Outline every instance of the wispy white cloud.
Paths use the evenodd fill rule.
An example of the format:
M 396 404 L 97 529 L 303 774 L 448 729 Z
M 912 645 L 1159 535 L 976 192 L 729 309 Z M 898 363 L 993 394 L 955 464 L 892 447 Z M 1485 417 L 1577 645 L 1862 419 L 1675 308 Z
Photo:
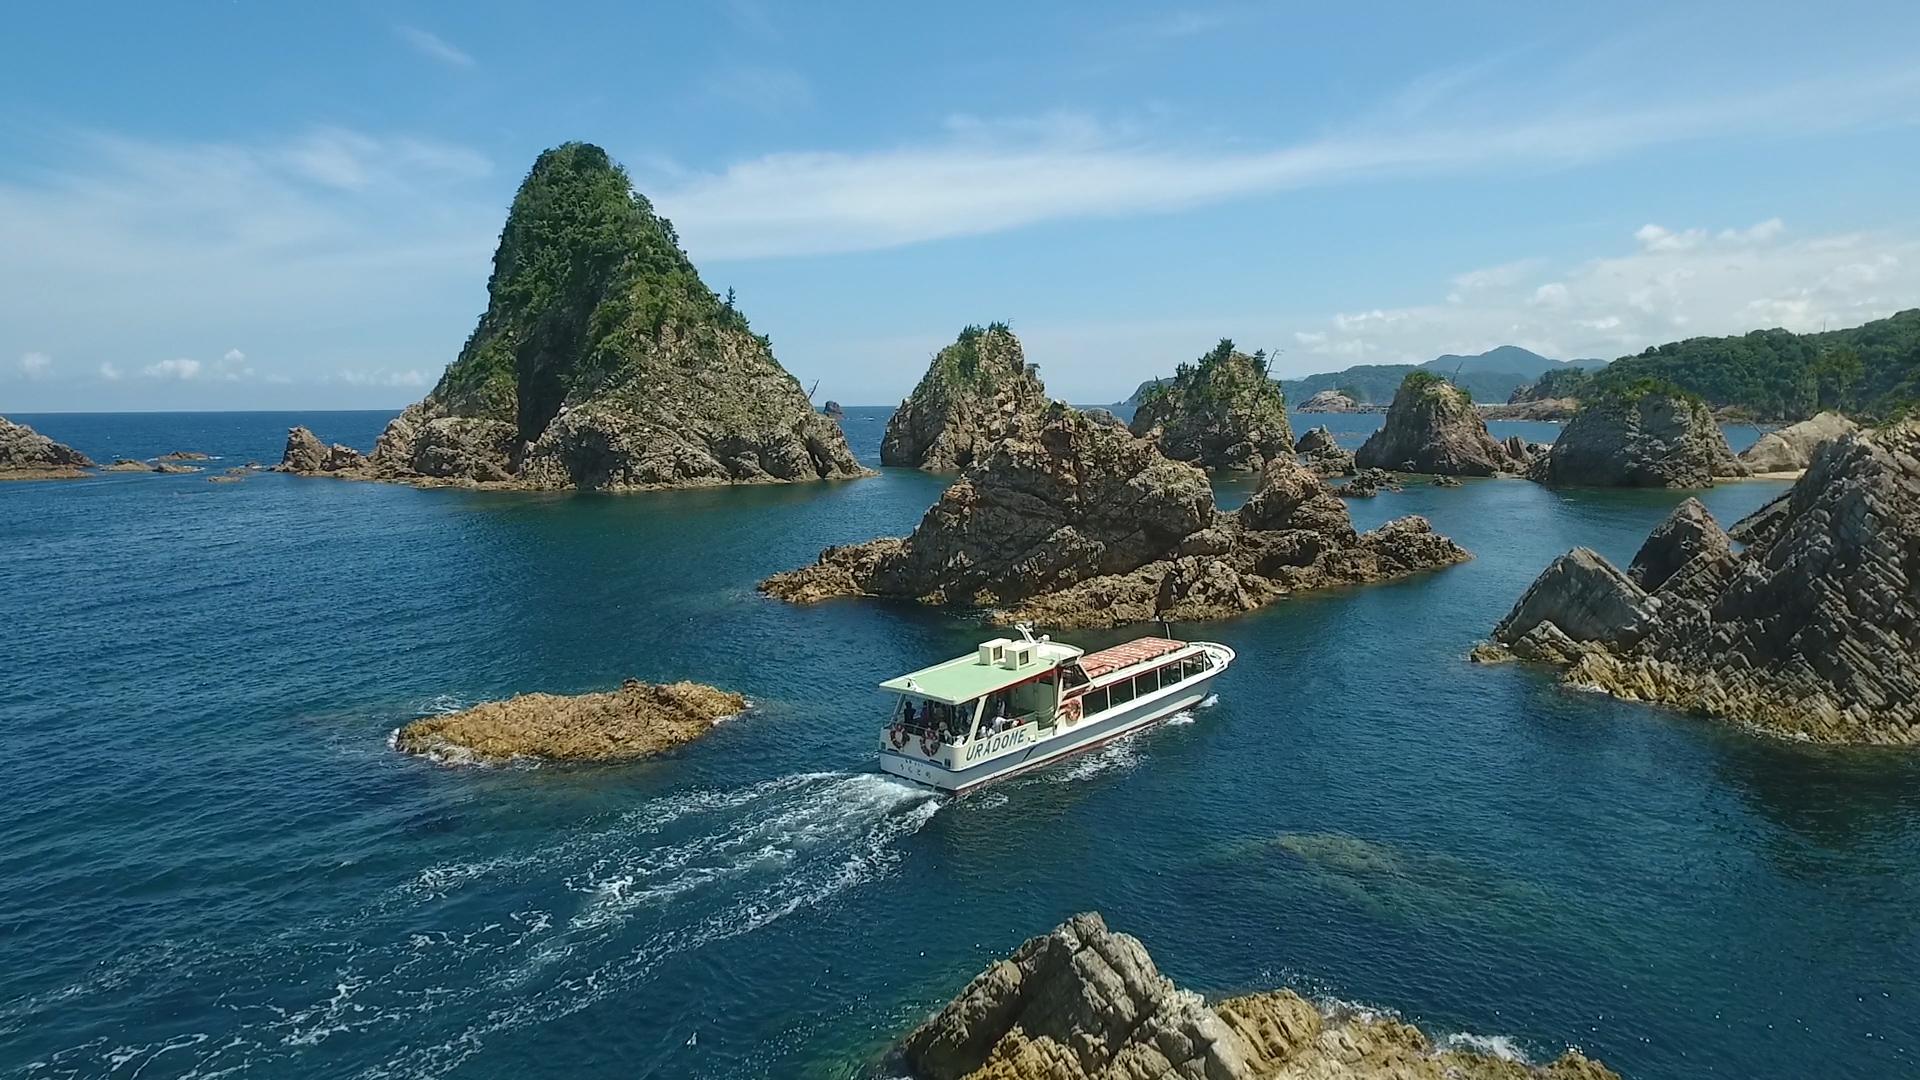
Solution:
M 1398 176 L 1559 167 L 1686 140 L 1747 134 L 1777 135 L 1838 130 L 1871 123 L 1909 123 L 1920 107 L 1920 70 L 1782 85 L 1693 101 L 1596 105 L 1588 101 L 1491 118 L 1399 125 L 1373 122 L 1310 141 L 1253 150 L 1154 139 L 1083 116 L 1052 114 L 1037 122 L 950 125 L 944 137 L 915 144 L 861 151 L 801 151 L 770 154 L 692 176 L 658 178 L 656 201 L 676 222 L 691 249 L 708 259 L 800 255 L 878 249 L 937 239 L 996 232 L 1050 220 L 1162 212 L 1274 191 Z M 1645 236 L 1642 244 L 1675 247 L 1698 241 L 1684 234 Z
M 98 367 L 98 374 L 101 379 L 109 382 L 118 381 L 121 377 L 121 373 L 117 366 L 109 362 L 102 362 Z
M 51 357 L 45 353 L 36 351 L 22 354 L 19 359 L 18 366 L 21 373 L 28 378 L 39 378 L 44 376 L 51 370 L 53 362 Z
M 438 35 L 424 29 L 407 25 L 398 25 L 393 28 L 396 36 L 413 50 L 424 56 L 453 67 L 468 68 L 476 66 L 476 60 L 469 54 Z
M 144 368 L 143 373 L 150 378 L 189 381 L 197 378 L 202 368 L 200 361 L 188 358 L 175 358 L 157 362 Z
M 419 388 L 427 385 L 429 378 L 425 372 L 415 369 L 396 371 L 343 369 L 336 374 L 337 380 L 351 386 L 374 387 L 406 387 Z

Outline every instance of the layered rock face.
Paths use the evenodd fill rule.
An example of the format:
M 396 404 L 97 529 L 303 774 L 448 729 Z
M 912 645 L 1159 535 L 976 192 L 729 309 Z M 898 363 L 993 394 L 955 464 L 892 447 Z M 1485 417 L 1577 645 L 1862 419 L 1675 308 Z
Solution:
M 42 435 L 30 427 L 0 418 L 0 479 L 50 479 L 75 478 L 87 475 L 82 471 L 95 465 L 86 455 Z
M 1805 469 L 1820 445 L 1858 430 L 1858 425 L 1837 412 L 1822 412 L 1809 419 L 1762 435 L 1755 444 L 1739 456 L 1739 460 L 1754 473 L 1792 472 Z
M 742 713 L 747 704 L 742 695 L 687 681 L 656 686 L 629 679 L 616 691 L 578 695 L 525 694 L 445 715 L 423 718 L 406 725 L 394 736 L 397 749 L 455 760 L 500 762 L 522 757 L 570 761 L 625 761 L 652 756 L 702 736 L 721 720 Z
M 330 469 L 290 441 L 283 469 L 365 478 L 506 487 L 628 490 L 863 476 L 837 424 L 813 410 L 803 389 L 773 358 L 768 341 L 752 333 L 743 315 L 704 286 L 672 230 L 599 147 L 572 142 L 542 154 L 517 193 L 495 256 L 488 307 L 472 336 L 431 393 L 392 422 L 364 463 Z
M 1362 468 L 1379 468 L 1441 475 L 1490 476 L 1522 468 L 1525 463 L 1513 461 L 1503 445 L 1493 439 L 1467 395 L 1437 375 L 1418 371 L 1407 375 L 1396 393 L 1382 428 L 1372 434 L 1356 455 L 1356 464 Z
M 1268 377 L 1263 356 L 1252 356 L 1236 351 L 1231 340 L 1224 340 L 1196 362 L 1180 364 L 1173 379 L 1146 392 L 1130 425 L 1134 434 L 1154 439 L 1167 456 L 1206 468 L 1254 471 L 1291 452 L 1293 440 L 1284 397 L 1278 384 Z
M 1920 745 L 1920 551 L 1911 540 L 1920 533 L 1920 424 L 1909 422 L 1874 433 L 1855 433 L 1824 444 L 1791 492 L 1733 530 L 1748 546 L 1737 554 L 1711 515 L 1693 499 L 1681 505 L 1649 538 L 1625 574 L 1584 548 L 1563 557 L 1540 576 L 1493 635 L 1511 655 L 1566 665 L 1568 683 L 1726 719 L 1767 733 L 1824 742 Z
M 1296 440 L 1294 448 L 1303 463 L 1318 476 L 1325 477 L 1352 475 L 1356 472 L 1354 453 L 1338 446 L 1331 432 L 1324 425 L 1310 429 Z
M 913 467 L 933 472 L 959 472 L 1005 435 L 1008 425 L 1020 417 L 1042 414 L 1049 403 L 1043 384 L 1026 361 L 1019 341 L 1005 324 L 995 323 L 988 327 L 968 326 L 954 343 L 937 352 L 917 387 L 888 420 L 881 447 L 881 460 L 884 465 Z
M 1704 403 L 1672 393 L 1655 390 L 1598 396 L 1581 408 L 1546 454 L 1528 469 L 1528 478 L 1555 485 L 1691 488 L 1712 486 L 1716 478 L 1746 476 L 1749 471 L 1734 456 Z
M 1477 1052 L 1438 1048 L 1416 1028 L 1394 1020 L 1324 1012 L 1289 990 L 1267 991 L 1210 1003 L 1164 977 L 1138 939 L 1110 931 L 1097 913 L 1083 913 L 1022 946 L 975 977 L 956 998 L 909 1035 L 900 1049 L 906 1066 L 922 1080 L 1173 1080 L 1520 1080 L 1533 1076 L 1562 1080 L 1617 1080 L 1616 1074 L 1572 1050 L 1539 1069 Z
M 1462 561 L 1470 556 L 1415 516 L 1357 535 L 1340 500 L 1312 473 L 1286 456 L 1269 465 L 1259 492 L 1238 512 L 1218 512 L 1204 471 L 1161 455 L 1150 442 L 1057 404 L 1044 417 L 1016 428 L 943 494 L 912 535 L 826 550 L 815 565 L 774 576 L 760 585 L 767 594 L 800 603 L 838 596 L 881 596 L 989 610 L 999 622 L 1030 620 L 1058 628 L 1112 626 L 1160 618 L 1205 619 L 1251 610 L 1293 591 L 1391 578 Z

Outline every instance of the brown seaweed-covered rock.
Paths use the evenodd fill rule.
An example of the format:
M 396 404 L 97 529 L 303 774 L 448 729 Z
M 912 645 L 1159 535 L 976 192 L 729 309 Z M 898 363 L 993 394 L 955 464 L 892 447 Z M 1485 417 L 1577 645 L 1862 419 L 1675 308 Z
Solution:
M 1138 939 L 1110 931 L 1097 913 L 1083 913 L 1025 944 L 975 977 L 956 998 L 909 1034 L 900 1048 L 905 1065 L 921 1080 L 1404 1080 L 1617 1080 L 1616 1074 L 1572 1049 L 1540 1068 L 1477 1052 L 1437 1048 L 1418 1028 L 1393 1020 L 1341 1011 L 1324 1012 L 1290 990 L 1272 990 L 1211 1003 L 1167 980 Z
M 1674 391 L 1640 387 L 1593 395 L 1569 423 L 1548 452 L 1529 467 L 1528 478 L 1551 485 L 1695 488 L 1712 486 L 1717 478 L 1746 476 L 1749 470 L 1735 458 L 1705 403 Z
M 537 693 L 482 704 L 451 714 L 423 718 L 405 725 L 395 736 L 395 746 L 402 751 L 463 760 L 498 762 L 524 757 L 561 761 L 623 761 L 653 756 L 705 735 L 718 722 L 743 712 L 748 704 L 742 695 L 691 682 L 656 685 L 629 679 L 618 690 L 569 696 Z
M 837 423 L 815 411 L 800 384 L 774 359 L 768 339 L 752 332 L 744 315 L 704 285 L 669 224 L 632 187 L 627 174 L 596 145 L 569 143 L 542 153 L 518 190 L 494 257 L 486 310 L 466 344 L 430 394 L 391 422 L 369 457 L 356 463 L 303 448 L 282 470 L 422 484 L 505 488 L 630 490 L 859 477 L 869 473 L 856 462 Z
M 1410 472 L 1446 475 L 1489 476 L 1516 470 L 1525 464 L 1511 459 L 1504 446 L 1489 435 L 1485 423 L 1466 393 L 1439 376 L 1421 370 L 1408 374 L 1398 389 L 1381 428 L 1372 434 L 1355 456 L 1359 468 L 1392 468 Z
M 1736 554 L 1703 507 L 1684 503 L 1650 538 L 1624 575 L 1590 552 L 1577 551 L 1549 568 L 1494 633 L 1495 641 L 1522 656 L 1564 664 L 1568 683 L 1724 719 L 1767 733 L 1821 742 L 1920 745 L 1920 551 L 1911 540 L 1920 533 L 1920 425 L 1909 421 L 1874 433 L 1854 433 L 1824 444 L 1788 495 L 1732 531 L 1751 540 Z M 1579 575 L 1562 565 L 1579 556 Z
M 1162 456 L 1151 443 L 1056 404 L 1044 418 L 1013 431 L 944 493 L 911 536 L 827 549 L 815 565 L 776 575 L 761 584 L 762 591 L 782 599 L 805 603 L 836 596 L 882 596 L 987 610 L 1000 622 L 1030 620 L 1059 628 L 1113 626 L 1159 618 L 1206 619 L 1252 610 L 1294 591 L 1393 578 L 1466 560 L 1469 555 L 1418 518 L 1401 519 L 1366 534 L 1356 534 L 1342 502 L 1309 470 L 1285 456 L 1268 465 L 1260 489 L 1239 512 L 1219 512 L 1203 470 Z
M 932 472 L 958 472 L 974 462 L 1020 418 L 1045 412 L 1049 398 L 1034 369 L 1026 362 L 1020 342 L 1005 323 L 995 323 L 987 327 L 967 326 L 953 343 L 936 353 L 919 383 L 889 419 L 880 449 L 882 465 L 914 467 Z
M 1820 445 L 1858 430 L 1858 425 L 1838 412 L 1821 412 L 1809 419 L 1764 434 L 1749 448 L 1738 456 L 1740 461 L 1755 473 L 1794 472 L 1805 469 Z
M 0 480 L 15 479 L 56 479 L 77 478 L 87 475 L 83 470 L 93 467 L 94 463 L 85 455 L 74 449 L 40 434 L 30 427 L 0 418 Z
M 1293 441 L 1285 399 L 1278 383 L 1268 377 L 1265 353 L 1250 355 L 1237 351 L 1231 340 L 1224 339 L 1196 362 L 1180 364 L 1173 378 L 1146 390 L 1131 422 L 1132 433 L 1155 440 L 1168 457 L 1208 468 L 1258 472 L 1266 463 L 1291 454 Z

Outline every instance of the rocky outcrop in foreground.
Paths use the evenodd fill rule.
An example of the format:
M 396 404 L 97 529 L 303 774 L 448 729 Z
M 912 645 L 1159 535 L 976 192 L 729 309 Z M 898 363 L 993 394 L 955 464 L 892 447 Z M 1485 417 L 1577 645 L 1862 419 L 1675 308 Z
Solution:
M 402 751 L 464 761 L 503 762 L 519 757 L 562 761 L 627 761 L 656 755 L 704 735 L 718 722 L 743 712 L 748 705 L 742 695 L 691 682 L 656 685 L 629 679 L 616 691 L 569 696 L 535 693 L 482 704 L 462 711 L 413 721 L 396 732 L 395 746 Z
M 1708 408 L 1700 400 L 1667 390 L 1643 387 L 1594 395 L 1569 422 L 1549 452 L 1531 465 L 1527 478 L 1551 485 L 1695 488 L 1712 486 L 1716 478 L 1746 476 L 1749 471 L 1733 455 Z
M 629 490 L 864 476 L 837 424 L 814 410 L 799 383 L 774 360 L 768 340 L 753 333 L 730 297 L 723 301 L 703 284 L 672 230 L 600 147 L 571 142 L 541 154 L 515 197 L 496 252 L 487 309 L 471 337 L 430 394 L 395 418 L 363 461 L 290 443 L 281 469 L 367 479 L 505 488 Z
M 1440 1048 L 1415 1027 L 1389 1018 L 1320 1009 L 1290 990 L 1264 991 L 1211 1003 L 1165 978 L 1138 939 L 1108 930 L 1098 913 L 1084 913 L 1031 940 L 975 977 L 962 992 L 907 1037 L 899 1052 L 913 1075 L 923 1080 L 1521 1080 L 1619 1080 L 1614 1072 L 1570 1049 L 1546 1066 L 1536 1067 L 1474 1051 Z
M 29 426 L 13 423 L 0 417 L 0 480 L 55 479 L 77 478 L 87 475 L 83 470 L 93 467 L 94 463 L 82 453 L 40 434 Z
M 1196 362 L 1179 364 L 1174 377 L 1146 392 L 1131 422 L 1132 433 L 1155 440 L 1168 457 L 1208 468 L 1258 472 L 1266 463 L 1291 454 L 1293 440 L 1284 396 L 1277 382 L 1268 377 L 1264 354 L 1250 355 L 1238 352 L 1231 341 L 1225 339 Z
M 1754 473 L 1796 472 L 1806 468 L 1820 445 L 1858 430 L 1858 424 L 1836 412 L 1823 412 L 1809 419 L 1762 435 L 1752 447 L 1740 454 L 1739 460 Z
M 1382 427 L 1371 435 L 1355 456 L 1357 466 L 1430 474 L 1464 476 L 1492 476 L 1525 468 L 1525 462 L 1512 460 L 1504 446 L 1492 438 L 1467 394 L 1431 372 L 1415 371 L 1402 380 Z
M 1748 545 L 1738 553 L 1704 506 L 1689 499 L 1653 532 L 1624 574 L 1590 549 L 1578 548 L 1549 566 L 1494 631 L 1494 645 L 1476 649 L 1476 659 L 1516 657 L 1562 665 L 1569 684 L 1725 719 L 1763 732 L 1821 742 L 1920 745 L 1920 552 L 1911 539 L 1920 534 L 1920 424 L 1909 422 L 1874 433 L 1855 433 L 1824 444 L 1789 493 L 1734 528 L 1734 536 Z
M 1343 503 L 1310 471 L 1284 456 L 1269 465 L 1258 492 L 1238 512 L 1220 513 L 1203 470 L 1162 456 L 1151 443 L 1058 404 L 1043 418 L 1009 434 L 944 493 L 912 534 L 826 550 L 814 565 L 774 576 L 761 584 L 762 592 L 793 602 L 810 602 L 837 596 L 894 597 L 989 611 L 998 622 L 1028 620 L 1059 628 L 1112 626 L 1161 619 L 1208 619 L 1249 611 L 1295 591 L 1388 579 L 1464 561 L 1469 555 L 1418 517 L 1401 518 L 1366 534 L 1356 533 Z
M 1028 365 L 1018 339 L 1005 324 L 995 323 L 988 327 L 969 326 L 962 331 L 955 342 L 936 353 L 919 383 L 888 421 L 880 451 L 882 464 L 944 473 L 962 471 L 1001 437 L 1016 418 L 1044 413 L 1049 399 L 1035 371 Z

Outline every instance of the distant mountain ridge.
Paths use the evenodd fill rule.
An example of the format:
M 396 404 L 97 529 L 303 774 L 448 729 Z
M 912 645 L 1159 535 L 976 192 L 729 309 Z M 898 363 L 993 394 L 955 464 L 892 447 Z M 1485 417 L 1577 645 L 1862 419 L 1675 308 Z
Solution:
M 1406 375 L 1419 369 L 1445 376 L 1467 390 L 1478 401 L 1504 402 L 1518 388 L 1532 383 L 1548 371 L 1605 368 L 1607 361 L 1599 359 L 1556 360 L 1515 345 L 1504 345 L 1473 355 L 1446 354 L 1420 364 L 1359 365 L 1340 371 L 1281 380 L 1289 401 L 1297 403 L 1322 390 L 1343 390 L 1360 402 L 1379 403 L 1390 401 Z

